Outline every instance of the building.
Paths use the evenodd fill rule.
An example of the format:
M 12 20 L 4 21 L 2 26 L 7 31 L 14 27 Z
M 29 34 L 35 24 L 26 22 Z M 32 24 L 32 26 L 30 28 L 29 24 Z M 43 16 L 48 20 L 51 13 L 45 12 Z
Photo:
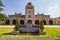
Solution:
M 44 15 L 44 13 L 40 14 L 39 12 L 36 16 L 34 13 L 34 7 L 30 1 L 28 4 L 27 2 L 27 5 L 25 7 L 25 15 L 22 15 L 20 12 L 19 14 L 15 13 L 15 15 L 8 15 L 6 23 L 8 25 L 15 25 L 16 23 L 16 18 L 18 20 L 21 25 L 25 25 L 27 23 L 32 23 L 34 25 L 38 25 L 40 20 L 43 20 L 45 26 L 46 25 L 59 25 L 60 23 L 60 17 L 54 18 L 50 18 L 50 15 Z

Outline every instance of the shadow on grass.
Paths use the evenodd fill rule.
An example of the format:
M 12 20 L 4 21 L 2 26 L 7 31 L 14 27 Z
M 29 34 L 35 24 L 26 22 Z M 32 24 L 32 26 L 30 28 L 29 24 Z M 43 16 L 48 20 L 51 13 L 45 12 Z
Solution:
M 4 33 L 1 35 L 14 35 L 11 33 Z
M 38 36 L 43 34 L 35 33 L 31 33 L 31 34 L 27 34 L 32 36 Z M 16 34 L 14 34 L 11 32 L 7 33 L 2 33 L 2 35 L 16 35 Z M 18 34 L 20 36 L 21 36 L 25 34 L 20 33 L 21 34 Z M 25 36 L 26 35 L 27 35 L 26 33 Z M 44 33 L 43 35 L 45 35 Z
M 5 35 L 13 35 L 15 34 L 9 33 L 3 33 L 2 36 Z M 32 34 L 29 36 L 39 36 L 39 34 Z M 22 34 L 18 36 L 22 36 L 24 35 Z M 27 34 L 26 34 L 23 36 L 27 36 Z

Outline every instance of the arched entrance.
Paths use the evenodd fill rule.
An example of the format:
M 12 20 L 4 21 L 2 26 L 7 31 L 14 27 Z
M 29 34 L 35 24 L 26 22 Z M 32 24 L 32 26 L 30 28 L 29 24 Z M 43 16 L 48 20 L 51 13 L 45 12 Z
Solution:
M 49 20 L 49 25 L 53 25 L 53 21 L 51 20 Z
M 20 24 L 23 25 L 24 25 L 24 20 L 20 20 Z
M 10 21 L 11 20 L 6 20 L 5 24 L 8 25 L 9 25 Z
M 37 25 L 39 25 L 39 20 L 36 20 L 35 23 Z
M 43 21 L 44 25 L 46 25 L 46 21 L 44 19 Z
M 16 23 L 16 20 L 13 20 L 13 25 L 17 24 Z
M 28 20 L 27 23 L 32 23 L 32 20 Z

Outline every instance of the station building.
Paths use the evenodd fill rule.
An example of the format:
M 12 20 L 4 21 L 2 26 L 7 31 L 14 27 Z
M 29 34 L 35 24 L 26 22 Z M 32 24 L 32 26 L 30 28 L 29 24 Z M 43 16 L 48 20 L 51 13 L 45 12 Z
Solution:
M 50 15 L 44 15 L 44 13 L 36 13 L 38 15 L 35 15 L 35 11 L 34 9 L 35 9 L 31 2 L 27 3 L 27 5 L 25 7 L 25 14 L 23 15 L 20 13 L 15 13 L 15 15 L 8 15 L 6 23 L 8 25 L 15 25 L 16 23 L 16 18 L 18 20 L 21 25 L 25 25 L 27 23 L 32 23 L 34 25 L 38 25 L 40 20 L 43 20 L 45 26 L 46 25 L 60 25 L 60 17 L 52 18 L 50 18 Z

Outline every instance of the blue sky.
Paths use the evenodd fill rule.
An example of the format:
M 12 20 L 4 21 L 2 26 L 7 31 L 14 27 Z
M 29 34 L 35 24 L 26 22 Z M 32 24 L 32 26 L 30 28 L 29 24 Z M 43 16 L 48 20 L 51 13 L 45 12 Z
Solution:
M 43 13 L 46 15 L 50 15 L 52 17 L 59 17 L 60 15 L 60 0 L 2 0 L 3 4 L 5 5 L 3 13 L 7 15 L 15 14 L 15 12 L 25 14 L 25 7 L 28 2 L 32 2 L 33 6 L 34 4 L 35 10 L 35 14 L 40 13 L 40 14 Z

